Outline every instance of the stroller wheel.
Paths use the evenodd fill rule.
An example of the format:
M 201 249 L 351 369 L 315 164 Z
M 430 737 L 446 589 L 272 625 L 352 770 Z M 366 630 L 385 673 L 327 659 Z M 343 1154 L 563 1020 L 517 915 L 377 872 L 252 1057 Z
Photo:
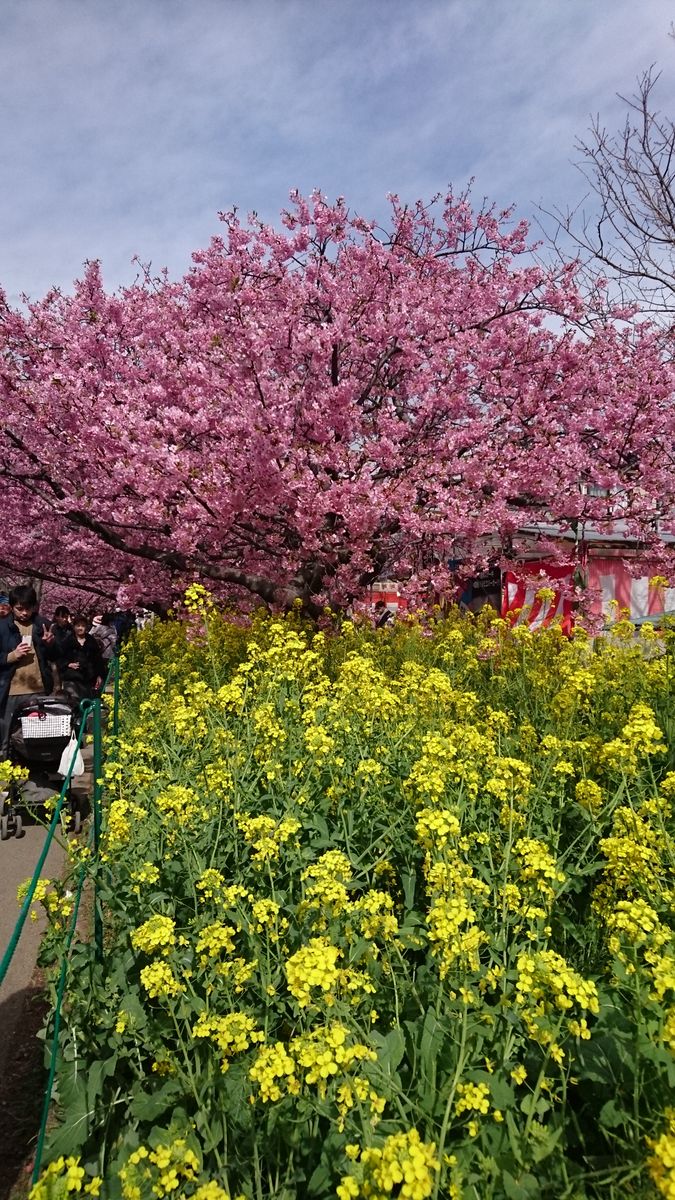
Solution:
M 17 840 L 25 836 L 25 830 L 23 827 L 23 822 L 21 816 L 17 813 L 14 818 L 14 836 Z
M 73 811 L 71 819 L 71 831 L 75 834 L 79 834 L 82 826 L 82 817 L 79 808 Z
M 6 793 L 2 792 L 0 795 L 0 818 L 5 815 L 6 801 Z
M 7 814 L 3 814 L 0 820 L 0 840 L 4 841 L 9 838 L 9 818 Z

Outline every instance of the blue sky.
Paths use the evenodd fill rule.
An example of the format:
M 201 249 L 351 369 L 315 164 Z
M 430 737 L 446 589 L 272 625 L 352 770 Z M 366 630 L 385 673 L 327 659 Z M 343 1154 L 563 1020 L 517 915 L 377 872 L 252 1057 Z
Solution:
M 575 138 L 585 133 L 591 114 L 601 113 L 609 130 L 621 125 L 624 107 L 615 94 L 632 92 L 637 74 L 654 62 L 663 72 L 657 95 L 663 111 L 675 116 L 675 42 L 667 36 L 675 11 L 671 0 L 158 0 L 1 0 L 0 16 L 0 283 L 15 304 L 23 292 L 37 299 L 54 283 L 67 289 L 87 258 L 100 258 L 109 289 L 134 279 L 133 255 L 176 276 L 188 268 L 191 252 L 218 230 L 217 211 L 236 205 L 274 220 L 293 187 L 345 196 L 352 207 L 368 216 L 384 216 L 389 190 L 411 200 L 475 177 L 475 191 L 530 216 L 537 208 L 577 203 L 586 189 L 573 165 Z

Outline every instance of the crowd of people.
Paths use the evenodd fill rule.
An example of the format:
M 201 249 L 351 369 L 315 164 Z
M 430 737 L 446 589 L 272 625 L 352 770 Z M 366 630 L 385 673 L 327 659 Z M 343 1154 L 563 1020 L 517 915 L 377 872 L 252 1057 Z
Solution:
M 19 585 L 0 597 L 0 761 L 8 757 L 13 714 L 18 705 L 26 701 L 50 695 L 62 695 L 73 705 L 100 692 L 115 652 L 138 622 L 133 612 L 96 613 L 91 620 L 83 614 L 72 614 L 64 604 L 56 608 L 51 623 L 38 612 L 38 596 L 31 585 Z

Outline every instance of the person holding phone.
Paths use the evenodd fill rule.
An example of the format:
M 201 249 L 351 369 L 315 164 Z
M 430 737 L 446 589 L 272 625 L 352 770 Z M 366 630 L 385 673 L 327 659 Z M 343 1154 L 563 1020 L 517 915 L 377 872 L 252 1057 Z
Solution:
M 53 692 L 54 682 L 52 665 L 59 657 L 59 650 L 46 622 L 38 614 L 38 601 L 34 588 L 29 585 L 19 585 L 10 590 L 9 599 L 11 610 L 10 615 L 0 623 L 0 761 L 7 758 L 13 713 L 18 704 L 32 697 L 43 697 Z

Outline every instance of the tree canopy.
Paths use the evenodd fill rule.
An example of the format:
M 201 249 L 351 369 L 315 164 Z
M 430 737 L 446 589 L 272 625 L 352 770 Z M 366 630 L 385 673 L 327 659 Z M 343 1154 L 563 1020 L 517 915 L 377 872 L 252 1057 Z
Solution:
M 90 264 L 70 296 L 55 291 L 22 311 L 0 304 L 0 395 L 3 409 L 0 460 L 5 528 L 0 549 L 0 571 L 37 573 L 60 583 L 145 602 L 168 602 L 191 579 L 272 603 L 343 604 L 384 573 L 400 578 L 412 592 L 445 585 L 452 561 L 480 564 L 489 553 L 510 554 L 523 524 L 612 530 L 617 523 L 657 552 L 675 510 L 673 371 L 656 328 L 585 302 L 574 264 L 543 267 L 529 255 L 525 224 L 451 193 L 428 204 L 405 205 L 394 196 L 387 230 L 350 213 L 344 202 L 295 195 L 278 228 L 223 213 L 223 229 L 180 281 L 148 277 L 115 295 L 105 291 L 98 263 Z

